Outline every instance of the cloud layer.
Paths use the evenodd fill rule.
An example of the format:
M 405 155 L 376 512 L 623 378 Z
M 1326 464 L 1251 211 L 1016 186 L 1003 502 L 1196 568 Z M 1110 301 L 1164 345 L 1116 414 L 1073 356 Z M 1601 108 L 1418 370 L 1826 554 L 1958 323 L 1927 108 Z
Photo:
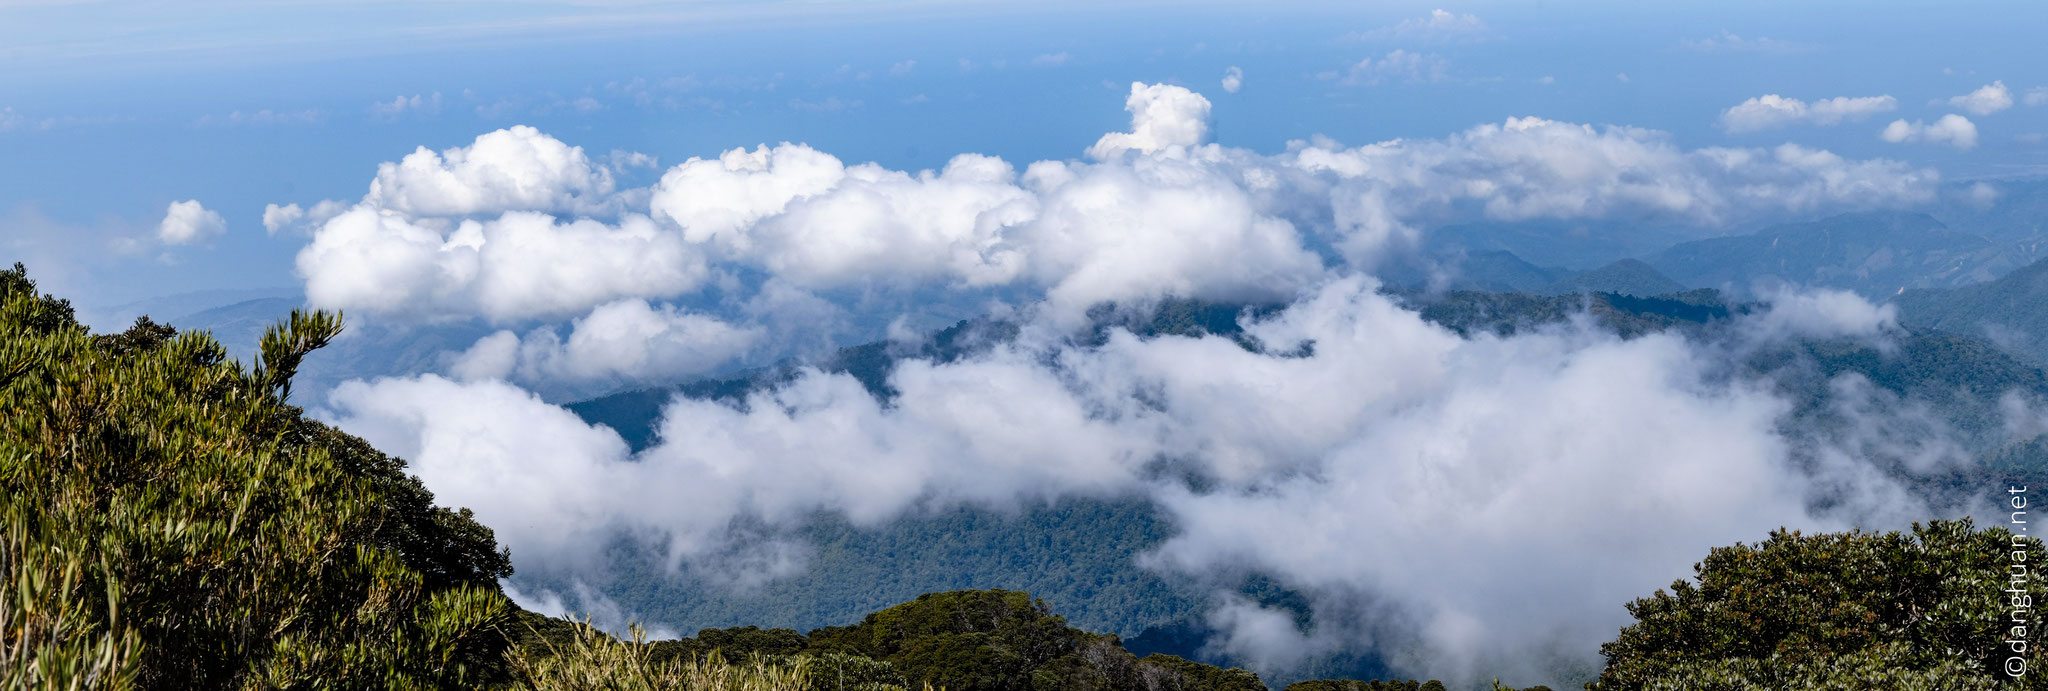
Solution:
M 486 221 L 415 220 L 397 212 L 362 204 L 325 222 L 297 258 L 299 272 L 306 277 L 307 300 L 316 306 L 431 318 L 454 315 L 498 321 L 569 316 L 617 298 L 686 292 L 704 280 L 707 271 L 701 257 L 680 238 L 641 215 L 628 216 L 615 225 L 589 219 L 565 221 L 537 212 L 513 211 Z
M 307 227 L 313 238 L 297 260 L 314 305 L 413 320 L 483 319 L 496 323 L 566 319 L 617 299 L 686 300 L 733 277 L 779 281 L 808 291 L 1025 288 L 1079 311 L 1095 302 L 1141 300 L 1172 294 L 1224 299 L 1275 298 L 1316 280 L 1328 267 L 1323 250 L 1362 267 L 1436 224 L 1478 219 L 1653 217 L 1682 224 L 1714 225 L 1754 215 L 1910 203 L 1930 197 L 1937 175 L 1888 160 L 1857 161 L 1805 147 L 1680 149 L 1659 131 L 1515 118 L 1434 139 L 1396 140 L 1349 148 L 1319 139 L 1270 156 L 1208 143 L 1210 101 L 1182 87 L 1139 83 L 1128 92 L 1131 129 L 1101 136 L 1083 161 L 1040 161 L 1021 167 L 994 157 L 962 153 L 939 170 L 903 171 L 847 162 L 803 144 L 785 143 L 689 159 L 668 169 L 651 188 L 619 189 L 610 170 L 576 148 L 525 126 L 500 130 L 439 153 L 424 149 L 381 167 L 360 202 L 266 208 L 266 228 Z
M 574 322 L 566 341 L 552 328 L 538 328 L 522 337 L 507 329 L 483 338 L 457 358 L 450 371 L 461 379 L 498 379 L 519 381 L 554 391 L 596 396 L 642 380 L 671 380 L 702 373 L 730 361 L 754 347 L 764 335 L 759 328 L 739 327 L 709 316 L 668 307 L 658 308 L 635 298 L 604 304 Z
M 1269 154 L 1210 143 L 1210 101 L 1181 86 L 1134 83 L 1125 99 L 1130 129 L 1103 135 L 1078 158 L 1023 164 L 968 152 L 936 170 L 898 171 L 787 142 L 683 160 L 645 189 L 625 189 L 580 149 L 524 126 L 484 134 L 470 144 L 382 165 L 360 201 L 266 208 L 265 227 L 311 233 L 296 261 L 312 304 L 383 322 L 491 324 L 439 372 L 345 383 L 326 401 L 331 419 L 412 463 L 443 500 L 474 508 L 530 570 L 572 570 L 618 533 L 658 546 L 680 570 L 711 554 L 762 567 L 730 578 L 773 578 L 801 564 L 776 532 L 826 511 L 871 526 L 924 506 L 1011 507 L 1068 496 L 1141 497 L 1170 511 L 1180 532 L 1145 563 L 1190 579 L 1248 569 L 1311 596 L 1320 617 L 1306 629 L 1219 589 L 1213 618 L 1230 653 L 1276 668 L 1374 636 L 1402 636 L 1432 657 L 1396 660 L 1419 674 L 1463 675 L 1489 661 L 1559 644 L 1581 658 L 1620 621 L 1615 604 L 1678 578 L 1705 547 L 1754 537 L 1777 525 L 1835 527 L 1882 502 L 1843 502 L 1833 515 L 1807 509 L 1812 486 L 1898 499 L 1860 453 L 1821 453 L 1780 426 L 1791 404 L 1729 369 L 1734 350 L 1795 337 L 1883 338 L 1895 317 L 1850 295 L 1789 293 L 1739 327 L 1750 339 L 1708 344 L 1669 334 L 1622 340 L 1583 321 L 1506 336 L 1453 334 L 1379 292 L 1373 270 L 1442 225 L 1479 220 L 1628 219 L 1693 226 L 1930 200 L 1939 176 L 1894 160 L 1853 160 L 1805 146 L 1685 149 L 1657 130 L 1514 117 L 1441 136 L 1349 146 L 1318 138 Z M 664 411 L 656 446 L 634 454 L 613 430 L 588 424 L 546 399 L 679 379 L 750 357 L 774 358 L 857 312 L 892 322 L 926 302 L 1008 310 L 1021 335 L 956 361 L 904 360 L 887 376 L 895 397 L 882 403 L 852 377 L 810 370 L 738 401 L 673 400 Z M 1244 321 L 1249 339 L 1112 336 L 1094 346 L 1069 338 L 1102 302 L 1138 307 L 1169 296 L 1288 305 L 1282 312 Z M 1802 104 L 1802 118 L 1853 117 L 1860 104 Z M 735 522 L 767 526 L 770 538 L 734 542 Z M 1476 553 L 1515 569 L 1469 569 Z
M 916 508 L 965 504 L 1002 509 L 1067 496 L 1143 496 L 1168 510 L 1179 532 L 1144 563 L 1195 580 L 1253 569 L 1311 596 L 1320 616 L 1303 630 L 1218 592 L 1225 651 L 1274 670 L 1300 661 L 1292 651 L 1341 650 L 1360 632 L 1403 632 L 1422 648 L 1396 663 L 1419 674 L 1465 677 L 1558 644 L 1583 656 L 1622 622 L 1618 603 L 1679 578 L 1704 547 L 1753 538 L 1779 526 L 1838 529 L 1873 507 L 1913 514 L 1912 499 L 1870 466 L 1871 448 L 1817 454 L 1830 462 L 1813 466 L 1809 441 L 1786 436 L 1781 420 L 1791 408 L 1761 383 L 1728 376 L 1729 351 L 1669 334 L 1623 340 L 1583 322 L 1507 336 L 1459 337 L 1377 292 L 1375 280 L 1353 275 L 1306 289 L 1285 311 L 1245 323 L 1260 352 L 1223 337 L 1139 338 L 1117 331 L 1101 346 L 1075 346 L 1049 324 L 1028 325 L 1021 339 L 957 361 L 904 360 L 888 378 L 898 395 L 884 406 L 851 377 L 811 371 L 734 403 L 676 399 L 664 412 L 657 445 L 634 455 L 616 435 L 497 379 L 458 381 L 430 375 L 343 384 L 329 401 L 338 424 L 411 461 L 444 501 L 473 507 L 530 570 L 574 570 L 616 533 L 639 536 L 666 553 L 673 568 L 691 568 L 697 557 L 769 549 L 759 562 L 793 569 L 776 540 L 733 541 L 736 520 L 786 530 L 822 510 L 871 527 Z M 1877 336 L 1890 318 L 1849 294 L 1787 295 L 1743 331 L 1774 340 L 1799 327 L 1821 336 Z M 1835 513 L 1813 513 L 1806 501 L 1817 487 L 1882 501 L 1843 501 Z M 1345 614 L 1356 601 L 1384 602 L 1392 611 L 1370 616 Z

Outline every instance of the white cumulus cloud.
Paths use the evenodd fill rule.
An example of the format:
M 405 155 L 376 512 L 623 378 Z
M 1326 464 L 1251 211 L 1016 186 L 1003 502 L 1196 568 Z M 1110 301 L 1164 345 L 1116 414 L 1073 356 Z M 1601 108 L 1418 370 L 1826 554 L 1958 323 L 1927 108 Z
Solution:
M 511 212 L 487 221 L 464 220 L 457 223 L 414 220 L 389 210 L 360 205 L 325 222 L 297 257 L 297 269 L 306 282 L 307 301 L 315 307 L 429 319 L 478 316 L 495 321 L 568 316 L 621 297 L 665 298 L 694 289 L 708 275 L 704 260 L 682 238 L 643 216 L 629 215 L 616 225 L 583 218 L 565 222 L 537 212 Z
M 428 116 L 438 114 L 442 108 L 443 100 L 439 91 L 428 95 L 415 94 L 410 96 L 401 95 L 388 102 L 380 101 L 370 105 L 370 113 L 379 119 L 394 120 L 409 114 Z
M 1896 110 L 1897 100 L 1888 95 L 1865 97 L 1839 97 L 1817 100 L 1810 104 L 1799 99 L 1768 94 L 1749 99 L 1723 112 L 1720 119 L 1721 127 L 1732 133 L 1751 132 L 1781 127 L 1793 124 L 1835 125 L 1847 121 L 1860 120 L 1876 113 Z
M 1204 97 L 1183 87 L 1171 85 L 1133 82 L 1125 107 L 1132 115 L 1132 131 L 1105 134 L 1088 150 L 1089 156 L 1103 160 L 1114 158 L 1126 151 L 1153 153 L 1175 147 L 1190 147 L 1202 143 L 1207 137 L 1210 102 Z
M 1989 115 L 2012 107 L 2014 103 L 2012 92 L 2000 81 L 1995 81 L 1969 93 L 1951 98 L 1947 100 L 1951 106 L 1979 116 Z
M 1243 83 L 1243 72 L 1241 68 L 1233 65 L 1227 68 L 1221 82 L 1222 88 L 1228 93 L 1235 93 L 1239 91 Z
M 826 192 L 845 176 L 845 165 L 836 158 L 807 146 L 784 143 L 771 150 L 765 144 L 753 151 L 733 149 L 714 159 L 692 158 L 666 172 L 654 188 L 650 203 L 654 215 L 680 225 L 690 242 L 704 242 L 718 236 L 741 233 L 763 218 L 782 212 L 792 200 Z
M 1425 223 L 1456 218 L 1458 209 L 1475 208 L 1491 219 L 1592 218 L 1643 215 L 1675 217 L 1706 225 L 1764 212 L 1884 205 L 1931 198 L 1938 174 L 1884 159 L 1853 161 L 1832 153 L 1788 144 L 1769 149 L 1731 148 L 1680 149 L 1662 132 L 1628 127 L 1597 127 L 1533 118 L 1511 118 L 1501 124 L 1481 125 L 1439 140 L 1395 140 L 1351 148 L 1304 146 L 1289 155 L 1291 167 L 1337 178 L 1331 201 L 1339 233 L 1356 256 L 1366 256 L 1373 247 L 1412 234 Z
M 1949 145 L 1957 149 L 1966 150 L 1974 148 L 1978 140 L 1978 132 L 1974 123 L 1960 115 L 1948 113 L 1930 125 L 1916 119 L 1910 122 L 1903 119 L 1895 120 L 1880 132 L 1880 138 L 1891 143 L 1923 142 Z
M 1320 138 L 1272 156 L 1208 143 L 1209 100 L 1180 86 L 1136 83 L 1125 100 L 1132 127 L 1101 136 L 1082 161 L 1041 161 L 1022 166 L 982 154 L 959 154 L 938 170 L 898 171 L 871 163 L 850 163 L 803 144 L 762 145 L 675 164 L 651 188 L 616 190 L 609 167 L 653 159 L 613 156 L 599 166 L 576 148 L 526 127 L 501 130 L 440 154 L 424 150 L 380 167 L 370 193 L 352 208 L 336 203 L 266 208 L 266 229 L 309 228 L 312 239 L 297 261 L 313 304 L 386 319 L 511 321 L 570 318 L 621 298 L 663 302 L 683 298 L 715 278 L 734 299 L 772 283 L 796 291 L 1026 290 L 1077 314 L 1094 302 L 1154 299 L 1168 295 L 1233 299 L 1282 296 L 1316 280 L 1329 268 L 1319 252 L 1327 247 L 1358 269 L 1436 226 L 1473 219 L 1644 218 L 1707 226 L 1769 214 L 1905 204 L 1931 197 L 1937 174 L 1889 160 L 1854 160 L 1806 147 L 1682 149 L 1660 131 L 1515 118 L 1431 139 L 1396 140 L 1349 148 Z
M 267 204 L 263 212 L 262 221 L 268 234 L 274 235 L 281 230 L 292 228 L 314 228 L 346 210 L 349 204 L 336 200 L 324 200 L 315 204 L 309 209 L 303 208 L 295 203 L 283 205 Z
M 225 221 L 219 213 L 205 208 L 196 200 L 171 202 L 157 229 L 157 237 L 162 243 L 176 245 L 189 244 L 211 239 L 224 233 L 226 228 Z
M 737 326 L 712 317 L 671 307 L 656 307 L 638 298 L 610 302 L 575 320 L 566 341 L 553 328 L 538 328 L 522 337 L 506 329 L 481 339 L 455 361 L 450 372 L 461 379 L 508 379 L 551 390 L 590 395 L 613 390 L 625 384 L 671 381 L 684 376 L 704 373 L 752 349 L 764 335 L 760 329 Z
M 531 127 L 517 126 L 481 135 L 469 146 L 452 148 L 436 153 L 422 146 L 396 163 L 382 163 L 363 202 L 414 216 L 461 216 L 491 214 L 511 210 L 589 211 L 606 206 L 615 187 L 611 173 L 602 165 L 594 164 L 580 147 L 572 147 Z
M 1079 166 L 1043 161 L 1026 170 L 1027 183 L 1037 192 L 1042 204 L 1037 220 L 1018 229 L 1019 242 L 1032 250 L 1032 272 L 1053 302 L 1075 313 L 1097 302 L 1153 299 L 1174 295 L 1212 299 L 1269 299 L 1283 296 L 1317 277 L 1323 270 L 1321 259 L 1304 247 L 1302 235 L 1291 223 L 1268 214 L 1231 177 L 1198 162 L 1165 157 L 1140 159 L 1132 166 Z

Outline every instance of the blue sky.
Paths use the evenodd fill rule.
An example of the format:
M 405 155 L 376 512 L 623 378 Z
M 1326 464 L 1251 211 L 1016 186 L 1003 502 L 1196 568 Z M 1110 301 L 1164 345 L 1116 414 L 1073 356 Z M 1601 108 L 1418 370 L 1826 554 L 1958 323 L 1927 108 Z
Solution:
M 1018 162 L 1070 158 L 1129 117 L 1118 106 L 1131 81 L 1179 83 L 1211 99 L 1214 141 L 1267 153 L 1316 134 L 1355 144 L 1399 137 L 1440 137 L 1476 124 L 1523 116 L 1666 130 L 1684 147 L 1799 143 L 1854 157 L 1885 157 L 1936 167 L 1950 180 L 2038 170 L 2047 108 L 2026 106 L 2027 91 L 2048 83 L 2035 32 L 2048 18 L 2038 4 L 1766 3 L 1180 3 L 999 5 L 970 3 L 428 3 L 50 2 L 0 2 L 0 198 L 1 246 L 83 303 L 110 303 L 187 290 L 295 284 L 290 258 L 304 239 L 262 233 L 263 205 L 359 196 L 378 165 L 423 146 L 443 150 L 500 127 L 525 123 L 598 155 L 617 149 L 653 154 L 666 166 L 736 146 L 795 140 L 847 159 L 911 170 L 941 165 L 956 152 L 982 152 Z M 1896 109 L 1836 126 L 1797 125 L 1731 133 L 1717 121 L 1724 109 L 1767 93 L 1802 99 L 1892 95 Z M 1891 119 L 1936 121 L 1956 97 L 1996 81 L 2010 88 L 2014 107 L 1971 118 L 1982 140 L 1975 148 L 1887 143 L 1877 135 Z M 121 241 L 153 232 L 169 202 L 194 198 L 223 216 L 228 232 L 204 245 L 159 249 Z M 1399 50 L 1417 62 L 1385 74 L 1353 68 Z M 1228 94 L 1219 82 L 1231 66 L 1242 70 L 1242 89 Z M 1451 21 L 1430 26 L 1433 10 Z

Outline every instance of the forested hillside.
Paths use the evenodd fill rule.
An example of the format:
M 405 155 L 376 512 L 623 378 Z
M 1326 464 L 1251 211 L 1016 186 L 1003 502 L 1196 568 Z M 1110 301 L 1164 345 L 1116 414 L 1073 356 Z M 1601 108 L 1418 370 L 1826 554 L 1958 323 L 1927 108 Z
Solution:
M 1912 324 L 1993 340 L 2038 365 L 2048 365 L 2048 259 L 2029 265 L 1988 283 L 1946 289 L 1907 291 L 1892 300 L 1900 309 L 1902 320 Z

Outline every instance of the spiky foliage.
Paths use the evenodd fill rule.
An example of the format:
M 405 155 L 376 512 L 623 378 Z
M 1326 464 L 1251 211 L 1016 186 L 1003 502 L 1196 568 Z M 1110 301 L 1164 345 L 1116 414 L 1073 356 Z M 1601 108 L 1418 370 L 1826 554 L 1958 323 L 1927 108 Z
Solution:
M 339 333 L 340 319 L 325 313 L 296 313 L 264 336 L 259 362 L 246 371 L 206 334 L 180 333 L 145 320 L 124 334 L 95 338 L 76 322 L 66 302 L 41 296 L 19 265 L 0 274 L 0 477 L 0 588 L 0 688 L 465 688 L 501 671 L 505 638 L 498 630 L 510 607 L 490 579 L 510 571 L 486 530 L 460 515 L 417 510 L 419 496 L 398 497 L 391 463 L 378 468 L 287 403 L 290 379 L 304 358 Z
M 1320 679 L 1296 682 L 1285 687 L 1285 691 L 1445 691 L 1446 687 L 1441 681 L 1395 680 L 1370 680 L 1366 681 L 1343 679 Z M 1494 679 L 1489 687 L 1489 691 L 1552 691 L 1550 687 L 1542 685 L 1526 687 L 1519 689 L 1505 685 L 1498 679 Z
M 904 691 L 903 679 L 887 664 L 863 657 L 839 654 L 809 655 L 771 655 L 755 652 L 738 661 L 729 661 L 719 649 L 674 655 L 645 642 L 643 631 L 635 626 L 626 640 L 616 639 L 586 624 L 575 624 L 566 642 L 561 636 L 535 632 L 510 657 L 519 688 L 535 691 L 579 691 L 586 690 L 649 691 L 680 689 L 695 691 Z

